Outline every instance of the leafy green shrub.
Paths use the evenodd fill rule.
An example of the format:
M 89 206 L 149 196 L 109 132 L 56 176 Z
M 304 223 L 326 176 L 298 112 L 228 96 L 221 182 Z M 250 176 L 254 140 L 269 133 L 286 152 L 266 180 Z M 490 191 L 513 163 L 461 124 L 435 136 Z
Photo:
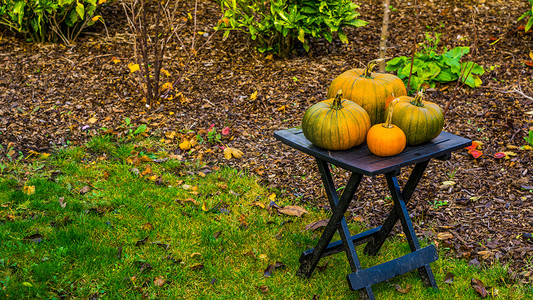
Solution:
M 426 89 L 435 87 L 436 82 L 445 83 L 455 81 L 462 77 L 463 82 L 472 88 L 480 86 L 482 82 L 479 76 L 485 73 L 483 67 L 473 62 L 461 62 L 461 58 L 470 51 L 470 47 L 456 47 L 450 50 L 445 50 L 440 54 L 436 53 L 439 40 L 440 34 L 435 34 L 434 38 L 430 33 L 426 33 L 426 39 L 422 46 L 422 51 L 415 53 L 413 64 L 410 86 L 410 93 L 414 92 L 422 88 Z M 387 62 L 386 71 L 392 72 L 396 72 L 398 77 L 402 79 L 407 86 L 408 79 L 411 69 L 411 57 L 401 56 L 393 59 Z
M 527 11 L 519 17 L 518 21 L 519 21 L 527 17 L 528 18 L 528 22 L 526 24 L 525 28 L 525 32 L 528 32 L 533 25 L 533 17 L 532 19 L 533 13 L 533 0 L 528 0 L 530 4 L 531 8 L 531 9 Z
M 103 22 L 102 17 L 95 14 L 99 7 L 106 4 L 107 0 L 2 0 L 0 3 L 0 24 L 25 35 L 27 39 L 36 42 L 43 42 L 50 41 L 55 42 L 59 39 L 66 43 L 69 43 L 75 40 L 83 29 L 99 21 Z
M 331 43 L 335 32 L 342 42 L 347 44 L 348 40 L 343 28 L 348 26 L 355 27 L 365 26 L 367 22 L 356 18 L 360 15 L 356 10 L 360 8 L 350 0 L 270 0 L 266 1 L 258 0 L 219 0 L 224 17 L 219 22 L 217 30 L 224 30 L 224 39 L 228 37 L 230 32 L 236 30 L 248 33 L 260 52 L 275 51 L 285 56 L 289 54 L 296 40 L 301 42 L 305 50 L 309 51 L 309 38 L 324 38 Z

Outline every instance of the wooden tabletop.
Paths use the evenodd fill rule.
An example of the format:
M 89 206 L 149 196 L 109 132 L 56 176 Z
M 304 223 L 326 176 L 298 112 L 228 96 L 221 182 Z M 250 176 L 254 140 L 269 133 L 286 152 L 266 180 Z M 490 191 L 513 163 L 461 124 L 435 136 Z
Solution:
M 446 157 L 454 151 L 471 145 L 471 140 L 446 132 L 442 132 L 439 136 L 428 142 L 414 146 L 407 146 L 402 153 L 389 157 L 380 157 L 373 155 L 365 144 L 347 150 L 339 151 L 330 151 L 319 148 L 310 143 L 305 137 L 301 129 L 297 128 L 276 131 L 274 134 L 275 138 L 290 146 L 314 157 L 319 158 L 342 168 L 365 175 L 372 176 L 389 172 L 394 170 L 399 171 L 402 167 L 436 158 Z

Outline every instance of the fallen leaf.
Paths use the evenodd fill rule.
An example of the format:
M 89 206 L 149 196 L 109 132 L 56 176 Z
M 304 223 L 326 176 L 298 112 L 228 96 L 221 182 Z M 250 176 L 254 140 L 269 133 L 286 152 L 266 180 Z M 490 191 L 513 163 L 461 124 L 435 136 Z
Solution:
M 194 252 L 189 256 L 192 258 L 201 257 L 201 254 L 198 252 Z
M 448 232 L 442 232 L 437 234 L 437 239 L 442 240 L 452 239 L 453 238 L 453 234 L 452 234 Z
M 27 195 L 31 195 L 35 193 L 35 187 L 34 185 L 28 186 L 24 185 L 26 186 L 23 186 L 23 193 Z
M 138 64 L 130 63 L 128 64 L 128 68 L 129 68 L 131 73 L 133 73 L 139 70 L 140 68 L 140 66 Z
M 533 61 L 524 61 L 525 65 L 530 66 L 528 67 L 533 67 Z
M 261 292 L 265 294 L 265 292 L 266 294 L 269 290 L 268 286 L 264 285 L 258 287 Z
M 256 99 L 257 99 L 257 93 L 259 92 L 256 91 L 254 92 L 250 95 L 250 100 L 252 100 L 252 101 Z
M 300 217 L 304 214 L 309 212 L 305 210 L 305 209 L 299 206 L 285 206 L 285 207 L 278 209 L 278 212 L 282 213 L 282 214 Z
M 179 148 L 183 151 L 189 150 L 191 147 L 189 140 L 185 140 L 183 141 L 179 144 Z
M 313 231 L 326 226 L 329 221 L 329 219 L 322 219 L 309 224 L 305 226 L 304 230 L 313 230 Z
M 224 156 L 225 158 L 229 160 L 230 159 L 233 157 L 238 159 L 242 157 L 243 153 L 242 151 L 236 148 L 232 147 L 227 147 L 223 150 Z
M 205 266 L 201 263 L 199 264 L 197 264 L 191 267 L 191 270 L 194 271 L 199 271 L 203 269 L 204 267 Z
M 147 165 L 145 169 L 141 174 L 141 176 L 144 176 L 153 174 L 152 170 L 150 165 Z
M 473 278 L 472 277 L 471 284 L 474 289 L 481 297 L 482 298 L 484 298 L 488 296 L 488 293 L 484 285 L 480 280 Z
M 498 159 L 506 157 L 506 154 L 502 152 L 497 152 L 494 154 L 494 158 Z
M 163 278 L 165 277 L 160 276 L 156 276 L 153 282 L 154 286 L 160 287 L 164 285 L 166 282 L 167 281 Z
M 482 156 L 484 154 L 481 151 L 477 150 L 470 150 L 467 152 L 473 156 L 473 157 L 477 159 L 478 158 Z
M 150 230 L 150 231 L 154 229 L 154 226 L 150 223 L 146 223 L 144 224 L 143 224 L 142 228 L 145 230 Z
M 406 294 L 411 290 L 412 286 L 408 284 L 407 284 L 405 288 L 403 288 L 397 284 L 395 284 L 395 289 L 399 292 L 403 294 Z
M 60 197 L 58 200 L 59 203 L 61 208 L 65 208 L 66 206 L 66 202 L 64 201 L 64 197 Z
M 94 117 L 90 117 L 92 118 L 88 119 L 88 123 L 93 124 L 96 122 L 97 122 L 98 119 Z
M 83 187 L 79 190 L 79 194 L 83 195 L 84 194 L 88 193 L 91 189 L 89 186 L 85 186 Z
M 447 272 L 444 278 L 444 282 L 448 284 L 454 283 L 453 282 L 454 278 L 454 274 L 450 272 Z
M 24 237 L 23 240 L 27 242 L 31 242 L 38 243 L 42 242 L 42 235 L 40 235 L 37 231 L 37 233 Z
M 148 236 L 144 238 L 138 241 L 137 241 L 135 245 L 138 246 L 144 245 L 148 240 Z
M 454 181 L 448 180 L 449 181 L 445 181 L 441 183 L 443 185 L 452 186 L 456 184 Z

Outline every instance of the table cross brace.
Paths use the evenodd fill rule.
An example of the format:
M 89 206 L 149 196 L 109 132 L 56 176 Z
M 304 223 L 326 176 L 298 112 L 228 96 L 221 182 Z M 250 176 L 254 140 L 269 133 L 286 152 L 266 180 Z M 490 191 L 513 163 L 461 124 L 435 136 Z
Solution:
M 410 199 L 428 164 L 429 160 L 416 164 L 402 192 L 396 176 L 396 171 L 392 171 L 385 174 L 388 186 L 394 202 L 394 207 L 382 226 L 351 236 L 344 215 L 364 175 L 354 172 L 353 171 L 340 198 L 337 194 L 328 163 L 320 158 L 316 158 L 317 163 L 331 208 L 332 215 L 321 236 L 315 248 L 304 251 L 300 258 L 301 265 L 297 272 L 299 276 L 310 277 L 321 258 L 343 251 L 346 253 L 352 272 L 347 277 L 351 290 L 358 290 L 363 299 L 375 299 L 371 288 L 373 284 L 387 280 L 404 273 L 417 269 L 425 285 L 438 288 L 429 264 L 438 259 L 438 255 L 433 245 L 421 249 L 406 207 L 406 204 Z M 363 252 L 370 255 L 376 255 L 398 220 L 400 221 L 410 247 L 411 253 L 382 264 L 366 269 L 362 268 L 354 246 L 368 243 Z M 340 234 L 341 241 L 330 243 L 336 231 Z

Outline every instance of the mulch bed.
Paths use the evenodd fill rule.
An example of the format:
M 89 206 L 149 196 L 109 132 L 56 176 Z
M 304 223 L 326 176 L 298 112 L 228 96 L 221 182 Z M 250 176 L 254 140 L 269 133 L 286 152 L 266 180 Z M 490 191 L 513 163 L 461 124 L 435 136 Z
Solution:
M 147 123 L 149 134 L 167 139 L 167 146 L 188 159 L 201 159 L 207 163 L 223 163 L 250 171 L 283 196 L 294 196 L 295 202 L 327 207 L 319 176 L 313 159 L 277 142 L 273 137 L 273 131 L 298 126 L 306 108 L 325 98 L 328 85 L 338 75 L 349 68 L 360 67 L 377 57 L 382 9 L 379 1 L 361 0 L 361 18 L 371 23 L 365 27 L 347 30 L 350 43 L 311 41 L 311 51 L 286 58 L 256 52 L 243 34 L 234 33 L 225 42 L 218 33 L 194 60 L 177 90 L 180 94 L 149 109 L 140 101 L 142 96 L 127 66 L 134 59 L 127 23 L 118 4 L 107 8 L 103 15 L 108 21 L 109 37 L 101 27 L 92 28 L 74 45 L 45 44 L 41 45 L 27 43 L 7 31 L 2 32 L 0 43 L 0 142 L 5 152 L 10 142 L 16 153 L 49 152 L 67 144 L 82 144 L 104 127 L 116 135 L 124 131 L 124 118 L 131 118 L 133 127 Z M 533 152 L 514 148 L 526 144 L 524 138 L 533 125 L 533 101 L 524 94 L 533 96 L 532 69 L 529 65 L 533 34 L 518 29 L 517 18 L 528 9 L 526 1 L 505 1 L 450 1 L 421 1 L 420 42 L 424 32 L 443 24 L 441 44 L 450 47 L 476 44 L 477 54 L 469 58 L 487 69 L 481 88 L 460 88 L 445 121 L 445 130 L 484 143 L 481 149 L 484 155 L 475 160 L 466 150 L 457 152 L 446 162 L 432 162 L 410 204 L 417 232 L 450 249 L 449 254 L 476 262 L 500 260 L 510 264 L 515 272 L 531 271 L 533 203 Z M 352 221 L 378 225 L 392 207 L 384 179 L 364 179 L 358 199 L 351 206 Z M 396 10 L 391 16 L 388 56 L 410 55 L 413 39 L 414 9 L 408 1 L 393 1 Z M 178 143 L 186 136 L 204 135 L 212 123 L 218 131 L 228 125 L 231 134 L 223 139 L 223 144 L 243 150 L 243 158 L 225 161 L 221 148 L 208 144 L 199 145 L 193 153 L 181 153 Z M 219 6 L 215 2 L 203 1 L 200 5 L 199 30 L 211 33 L 220 16 Z M 439 86 L 427 95 L 443 108 L 452 95 L 455 84 Z M 176 74 L 184 57 L 182 51 L 175 49 L 168 53 L 167 69 Z M 511 150 L 517 154 L 507 159 L 494 158 L 493 153 Z M 335 177 L 342 183 L 348 178 L 340 169 L 334 169 Z M 451 180 L 455 185 L 442 184 Z

